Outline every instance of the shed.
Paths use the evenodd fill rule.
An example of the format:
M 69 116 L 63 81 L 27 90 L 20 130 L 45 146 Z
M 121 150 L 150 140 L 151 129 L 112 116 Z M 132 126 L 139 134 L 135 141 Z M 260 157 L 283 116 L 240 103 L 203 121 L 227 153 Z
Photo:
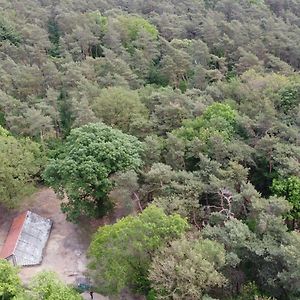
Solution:
M 28 211 L 21 214 L 14 219 L 0 254 L 0 258 L 6 259 L 10 261 L 15 265 L 22 266 L 30 266 L 40 264 L 43 257 L 43 252 L 50 234 L 51 228 L 53 223 L 50 219 L 44 218 L 32 212 Z

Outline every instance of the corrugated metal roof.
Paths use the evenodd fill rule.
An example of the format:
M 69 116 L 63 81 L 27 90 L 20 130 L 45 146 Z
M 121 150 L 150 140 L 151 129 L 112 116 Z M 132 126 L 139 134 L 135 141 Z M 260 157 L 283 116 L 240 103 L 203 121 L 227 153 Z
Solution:
M 4 245 L 0 253 L 0 258 L 6 258 L 12 255 L 13 255 L 15 248 L 22 230 L 24 222 L 26 218 L 28 212 L 24 212 L 14 219 L 10 229 Z
M 42 261 L 43 251 L 49 237 L 50 232 L 52 225 L 52 221 L 29 211 L 19 216 L 14 220 L 5 243 L 3 248 L 1 252 L 2 258 L 7 258 L 13 255 L 13 260 L 15 264 L 22 266 L 39 264 Z

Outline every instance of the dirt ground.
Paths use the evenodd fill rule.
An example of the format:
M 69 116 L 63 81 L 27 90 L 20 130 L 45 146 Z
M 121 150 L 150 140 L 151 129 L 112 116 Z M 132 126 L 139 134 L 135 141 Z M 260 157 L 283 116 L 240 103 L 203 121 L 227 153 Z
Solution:
M 21 209 L 10 211 L 0 208 L 0 247 L 2 246 L 14 217 L 23 211 L 28 210 L 53 220 L 53 227 L 44 253 L 44 257 L 41 265 L 21 268 L 20 275 L 24 283 L 28 282 L 37 272 L 44 270 L 50 270 L 54 271 L 67 283 L 72 283 L 77 276 L 82 277 L 86 269 L 87 260 L 85 254 L 90 241 L 90 234 L 86 232 L 83 228 L 77 225 L 67 222 L 64 215 L 60 210 L 60 201 L 52 190 L 47 188 L 43 188 L 24 203 Z

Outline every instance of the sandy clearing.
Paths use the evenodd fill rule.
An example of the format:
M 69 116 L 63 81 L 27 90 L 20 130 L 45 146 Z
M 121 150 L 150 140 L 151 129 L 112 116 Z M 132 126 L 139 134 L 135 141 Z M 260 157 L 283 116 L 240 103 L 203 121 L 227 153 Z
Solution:
M 90 234 L 84 231 L 83 227 L 66 221 L 65 215 L 60 210 L 60 201 L 52 190 L 47 188 L 43 188 L 31 197 L 30 200 L 25 202 L 21 209 L 11 211 L 7 211 L 1 207 L 0 212 L 0 247 L 4 242 L 13 218 L 22 211 L 29 210 L 42 216 L 53 220 L 53 227 L 44 253 L 44 257 L 41 266 L 25 267 L 21 269 L 20 274 L 22 280 L 26 283 L 37 273 L 44 270 L 50 270 L 54 271 L 59 275 L 61 279 L 68 283 L 74 282 L 76 276 L 82 277 L 86 269 L 87 260 L 85 254 L 90 241 Z

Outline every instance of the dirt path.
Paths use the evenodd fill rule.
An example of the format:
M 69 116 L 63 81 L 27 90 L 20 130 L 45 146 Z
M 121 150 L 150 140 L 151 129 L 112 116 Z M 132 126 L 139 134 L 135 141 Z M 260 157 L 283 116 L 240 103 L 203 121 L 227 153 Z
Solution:
M 5 240 L 13 218 L 21 212 L 26 210 L 30 210 L 42 216 L 53 220 L 53 227 L 45 251 L 43 260 L 41 265 L 32 267 L 25 267 L 21 269 L 20 276 L 25 283 L 29 281 L 35 274 L 43 270 L 50 270 L 55 271 L 66 283 L 72 283 L 77 276 L 82 276 L 86 269 L 87 260 L 85 254 L 90 241 L 90 234 L 84 231 L 81 226 L 70 223 L 66 221 L 65 216 L 60 210 L 60 201 L 52 190 L 47 188 L 43 188 L 39 192 L 32 196 L 30 200 L 25 202 L 21 209 L 17 211 L 7 211 L 0 208 L 0 248 Z

